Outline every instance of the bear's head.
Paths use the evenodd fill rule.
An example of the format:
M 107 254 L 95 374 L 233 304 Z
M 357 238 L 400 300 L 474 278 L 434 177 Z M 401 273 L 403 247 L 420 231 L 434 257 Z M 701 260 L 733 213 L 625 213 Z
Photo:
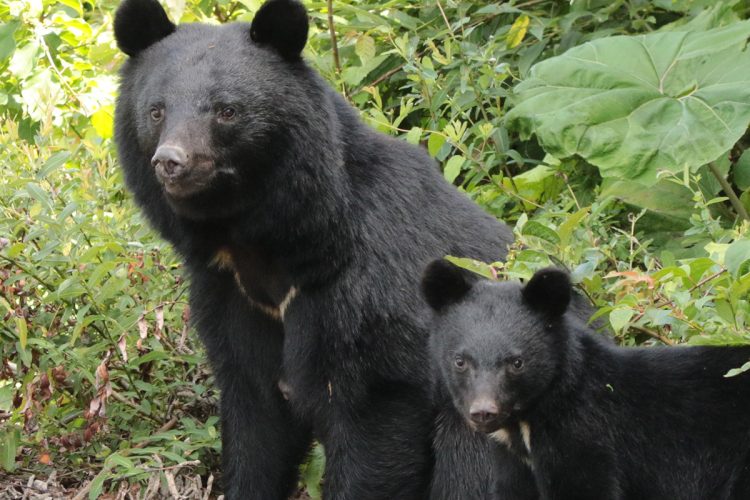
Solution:
M 127 182 L 142 205 L 157 213 L 155 199 L 166 201 L 165 207 L 186 218 L 202 219 L 235 215 L 281 182 L 291 182 L 275 167 L 279 164 L 295 165 L 294 151 L 324 141 L 312 133 L 326 127 L 320 108 L 325 109 L 323 84 L 300 58 L 308 33 L 307 13 L 297 0 L 270 0 L 261 7 L 251 24 L 231 23 L 223 26 L 195 23 L 177 26 L 171 22 L 157 0 L 124 0 L 117 11 L 114 22 L 116 42 L 129 57 L 121 72 L 121 86 L 116 113 L 116 139 Z
M 568 333 L 563 318 L 571 300 L 572 288 L 567 273 L 551 268 L 540 270 L 524 285 L 517 282 L 493 282 L 481 279 L 442 259 L 431 263 L 424 272 L 422 283 L 423 295 L 435 313 L 430 340 L 431 352 L 436 375 L 450 394 L 455 406 L 471 427 L 482 432 L 492 433 L 512 419 L 521 418 L 557 376 Z

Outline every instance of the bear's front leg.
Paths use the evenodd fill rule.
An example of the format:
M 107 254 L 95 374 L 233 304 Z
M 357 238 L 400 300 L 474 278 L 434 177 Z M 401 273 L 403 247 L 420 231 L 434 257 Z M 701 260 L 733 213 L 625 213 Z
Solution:
M 367 405 L 355 409 L 335 406 L 329 410 L 336 414 L 330 418 L 333 423 L 321 437 L 326 451 L 326 465 L 323 497 L 328 500 L 426 500 L 432 465 L 430 445 L 431 424 L 434 414 L 423 391 L 398 383 L 382 385 L 372 390 Z
M 191 289 L 191 305 L 193 317 L 199 333 L 207 348 L 209 359 L 221 392 L 220 399 L 223 472 L 223 485 L 227 500 L 254 498 L 273 500 L 286 500 L 297 486 L 298 468 L 310 446 L 311 436 L 309 428 L 294 417 L 278 386 L 280 376 L 284 332 L 281 323 L 252 306 L 237 289 L 232 278 L 224 273 L 204 273 L 193 274 Z

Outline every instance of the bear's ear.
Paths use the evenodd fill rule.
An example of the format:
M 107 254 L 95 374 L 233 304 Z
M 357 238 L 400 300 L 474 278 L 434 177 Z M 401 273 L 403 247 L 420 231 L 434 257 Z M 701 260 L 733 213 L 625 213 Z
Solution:
M 572 288 L 571 282 L 567 273 L 555 268 L 546 268 L 536 272 L 522 290 L 522 294 L 525 301 L 532 308 L 542 313 L 555 317 L 561 316 L 566 310 L 571 300 Z
M 307 41 L 308 29 L 308 19 L 306 9 L 298 0 L 268 0 L 258 11 L 251 24 L 251 38 L 255 43 L 272 46 L 281 56 L 288 60 L 298 60 Z
M 120 49 L 126 54 L 131 57 L 136 55 L 153 44 L 174 32 L 176 27 L 168 18 L 166 13 L 157 0 L 126 0 L 121 3 L 116 12 L 114 22 L 114 30 L 115 38 Z
M 427 266 L 423 274 L 421 285 L 422 293 L 428 304 L 436 311 L 441 311 L 447 306 L 461 300 L 471 289 L 477 279 L 475 275 L 464 270 L 443 259 L 439 259 L 432 262 Z

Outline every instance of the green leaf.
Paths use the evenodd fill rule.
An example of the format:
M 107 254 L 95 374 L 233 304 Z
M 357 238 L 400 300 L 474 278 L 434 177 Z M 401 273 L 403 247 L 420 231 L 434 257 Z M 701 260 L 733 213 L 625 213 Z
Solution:
M 355 47 L 355 52 L 359 57 L 363 64 L 374 57 L 376 53 L 375 42 L 373 38 L 367 35 L 361 35 L 357 40 Z
M 23 79 L 29 76 L 35 66 L 36 61 L 39 48 L 37 44 L 33 42 L 31 42 L 14 52 L 9 65 L 9 71 L 19 78 Z
M 579 226 L 581 222 L 588 214 L 590 210 L 590 207 L 585 207 L 570 215 L 563 223 L 561 223 L 558 229 L 558 234 L 560 238 L 560 243 L 562 247 L 566 247 L 570 241 L 570 237 L 575 229 Z
M 514 21 L 506 37 L 506 49 L 512 49 L 519 45 L 523 40 L 529 27 L 530 19 L 526 14 L 522 14 Z
M 445 136 L 441 134 L 433 132 L 429 136 L 427 145 L 430 156 L 435 157 L 438 153 L 443 145 L 446 141 Z
M 36 175 L 37 179 L 42 179 L 63 165 L 72 154 L 68 151 L 59 151 L 48 158 L 43 165 L 39 171 Z
M 313 500 L 320 500 L 322 497 L 321 483 L 325 468 L 325 455 L 324 450 L 321 444 L 316 443 L 314 448 L 308 461 L 305 465 L 302 474 L 302 481 L 305 486 L 307 492 Z
M 0 438 L 0 467 L 8 472 L 13 472 L 16 468 L 16 457 L 18 448 L 19 432 L 14 426 L 8 426 L 3 432 Z
M 546 151 L 560 158 L 580 155 L 601 170 L 602 176 L 637 180 L 646 185 L 655 184 L 659 170 L 681 172 L 686 166 L 693 169 L 712 161 L 730 149 L 744 133 L 750 122 L 750 50 L 745 50 L 746 39 L 750 36 L 750 20 L 704 32 L 670 32 L 601 38 L 572 49 L 562 55 L 538 63 L 531 69 L 529 78 L 516 87 L 518 103 L 507 115 L 508 125 L 519 130 L 525 138 L 535 133 Z
M 423 129 L 419 127 L 412 127 L 406 135 L 406 139 L 410 144 L 417 145 L 419 144 L 423 131 Z
M 604 179 L 602 183 L 601 198 L 610 196 L 635 206 L 645 208 L 657 213 L 680 219 L 687 220 L 693 212 L 692 191 L 682 185 L 664 179 L 649 187 L 635 181 L 611 179 Z
M 750 240 L 742 239 L 744 240 L 738 240 L 729 245 L 726 251 L 724 259 L 726 267 L 730 274 L 735 277 L 748 271 L 747 267 L 745 263 L 750 260 Z
M 610 312 L 609 317 L 610 323 L 612 327 L 615 332 L 620 332 L 628 325 L 630 320 L 634 314 L 634 310 L 627 308 L 616 308 Z
M 21 347 L 24 349 L 26 348 L 28 333 L 28 329 L 25 317 L 17 316 L 15 317 L 16 329 L 17 333 Z
M 528 236 L 534 236 L 551 243 L 556 244 L 560 243 L 560 238 L 556 232 L 539 222 L 534 220 L 529 220 L 523 227 L 521 233 Z
M 449 183 L 453 183 L 460 173 L 462 165 L 465 163 L 465 158 L 460 155 L 455 155 L 449 159 L 444 168 L 443 174 L 445 178 Z
M 467 270 L 471 271 L 489 279 L 496 279 L 496 274 L 494 270 L 490 265 L 480 261 L 468 258 L 463 258 L 451 256 L 446 256 L 445 259 L 457 266 Z
M 734 183 L 743 191 L 750 189 L 750 149 L 744 151 L 734 166 L 732 172 Z
M 15 20 L 0 25 L 0 62 L 4 61 L 13 54 L 16 47 L 16 44 L 14 34 L 20 24 L 21 21 Z
M 101 108 L 91 116 L 91 122 L 97 134 L 100 137 L 104 139 L 108 139 L 112 137 L 114 128 L 114 109 L 112 105 Z
M 105 464 L 105 466 L 96 476 L 91 482 L 91 484 L 88 496 L 89 500 L 96 500 L 101 494 L 104 486 L 104 482 L 112 477 L 111 470 L 111 466 Z
M 736 376 L 741 374 L 749 370 L 750 370 L 750 361 L 748 361 L 738 368 L 730 369 L 723 377 L 728 378 Z

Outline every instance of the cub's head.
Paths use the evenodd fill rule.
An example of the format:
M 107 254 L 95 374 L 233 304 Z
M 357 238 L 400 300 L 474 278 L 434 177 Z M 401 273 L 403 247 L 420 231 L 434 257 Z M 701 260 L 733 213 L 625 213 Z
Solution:
M 197 23 L 175 26 L 156 0 L 124 0 L 114 17 L 115 37 L 118 45 L 129 57 L 121 72 L 121 89 L 116 111 L 116 141 L 128 183 L 142 204 L 152 207 L 154 198 L 164 199 L 171 210 L 188 217 L 200 218 L 231 215 L 252 201 L 254 195 L 268 190 L 269 177 L 276 163 L 283 162 L 294 127 L 308 122 L 321 102 L 312 102 L 317 83 L 301 59 L 308 32 L 307 13 L 297 0 L 270 0 L 261 7 L 251 24 L 235 23 L 219 26 Z
M 422 286 L 423 295 L 435 313 L 430 342 L 433 361 L 440 381 L 450 394 L 455 406 L 471 427 L 486 433 L 494 432 L 513 417 L 521 417 L 556 377 L 567 334 L 562 318 L 570 303 L 572 290 L 569 278 L 564 272 L 550 268 L 538 271 L 525 286 L 517 282 L 498 283 L 480 279 L 444 260 L 431 262 L 423 275 Z

